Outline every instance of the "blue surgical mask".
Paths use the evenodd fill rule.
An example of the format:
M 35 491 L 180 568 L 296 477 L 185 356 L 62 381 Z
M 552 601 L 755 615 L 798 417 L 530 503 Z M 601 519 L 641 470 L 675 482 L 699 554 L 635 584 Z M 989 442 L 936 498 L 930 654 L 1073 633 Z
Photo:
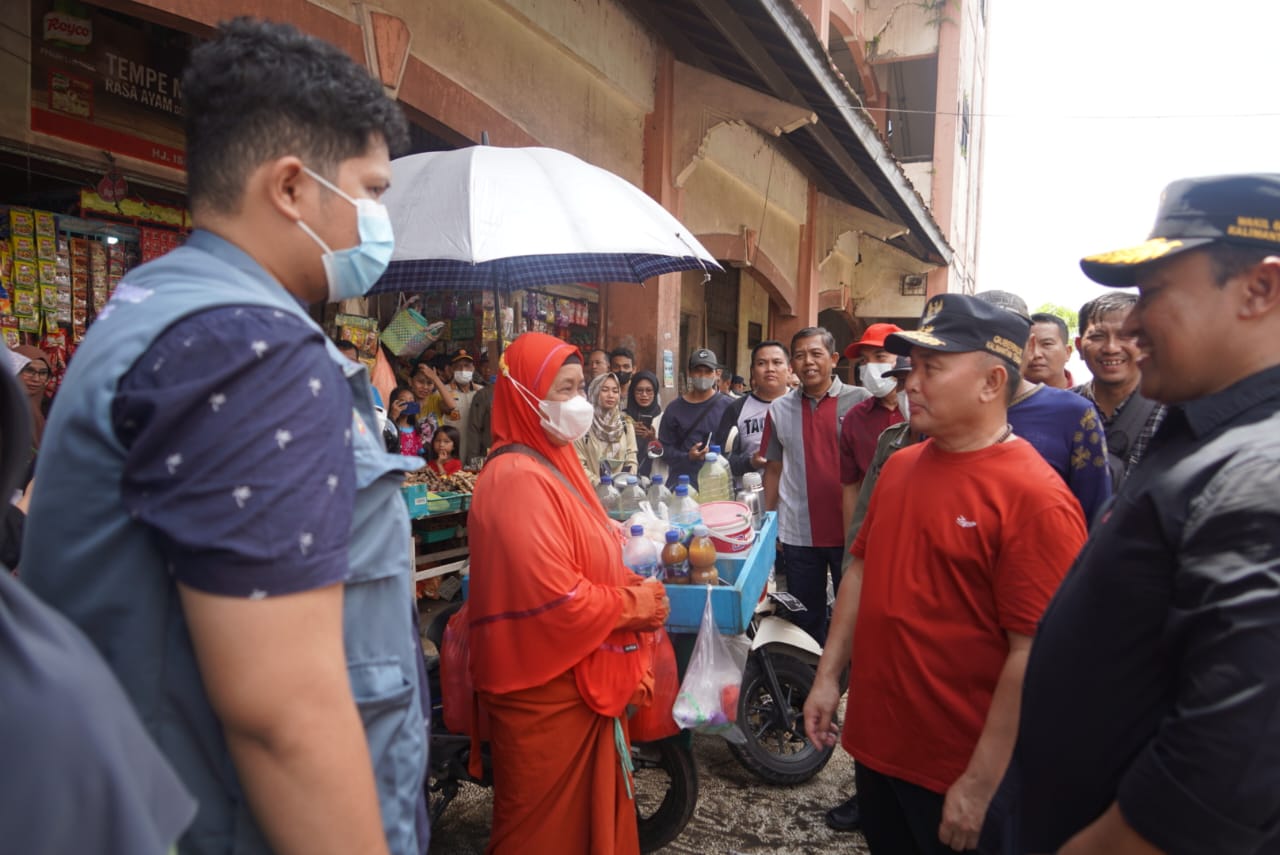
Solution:
M 332 183 L 304 166 L 304 171 L 318 182 L 356 207 L 360 242 L 356 246 L 334 251 L 305 223 L 299 220 L 298 224 L 324 251 L 322 258 L 328 285 L 328 301 L 333 302 L 362 296 L 368 293 L 387 268 L 394 249 L 394 236 L 389 213 L 384 205 L 367 198 L 353 198 Z

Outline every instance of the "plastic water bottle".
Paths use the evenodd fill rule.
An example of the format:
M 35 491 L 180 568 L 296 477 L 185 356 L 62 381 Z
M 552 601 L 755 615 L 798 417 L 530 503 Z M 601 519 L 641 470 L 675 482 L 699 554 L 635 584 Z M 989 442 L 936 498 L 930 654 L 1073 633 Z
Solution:
M 621 517 L 628 518 L 640 510 L 640 503 L 644 501 L 646 497 L 645 493 L 639 485 L 638 478 L 633 475 L 620 476 L 625 480 L 625 485 L 621 488 L 619 496 L 619 513 Z
M 746 472 L 742 478 L 743 489 L 737 494 L 737 500 L 747 506 L 752 515 L 752 524 L 754 529 L 759 530 L 763 522 L 764 516 L 764 498 L 761 475 L 757 472 Z
M 699 491 L 692 485 L 690 476 L 686 474 L 681 474 L 678 478 L 677 487 L 682 486 L 686 486 L 689 497 L 695 502 L 699 502 Z
M 730 501 L 733 497 L 732 486 L 732 475 L 727 460 L 720 455 L 721 446 L 713 445 L 707 453 L 699 473 L 699 502 Z
M 673 493 L 665 486 L 663 475 L 653 475 L 647 497 L 656 515 L 662 516 L 659 510 L 660 506 L 666 506 L 669 510 L 673 500 Z
M 699 506 L 689 495 L 689 487 L 682 483 L 677 486 L 675 491 L 674 506 L 672 510 L 672 524 L 688 531 L 701 522 L 701 515 Z
M 644 578 L 663 578 L 662 566 L 659 562 L 658 552 L 654 544 L 645 534 L 644 526 L 634 524 L 631 528 L 631 536 L 624 547 L 623 554 L 623 562 L 631 571 Z
M 614 486 L 612 477 L 604 474 L 596 488 L 596 494 L 607 513 L 612 517 L 617 517 L 619 513 L 619 504 L 620 494 Z

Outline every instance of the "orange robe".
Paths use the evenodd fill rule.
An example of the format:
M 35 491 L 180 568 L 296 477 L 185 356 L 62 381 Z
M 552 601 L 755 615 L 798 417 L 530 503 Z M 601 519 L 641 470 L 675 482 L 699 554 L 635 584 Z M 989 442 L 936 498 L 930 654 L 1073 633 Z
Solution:
M 621 536 L 600 507 L 571 446 L 554 446 L 546 437 L 531 406 L 513 391 L 509 377 L 502 375 L 495 390 L 494 418 L 495 448 L 516 440 L 546 455 L 582 494 L 576 497 L 544 464 L 518 452 L 495 458 L 486 465 L 477 484 L 468 523 L 471 546 L 470 609 L 471 674 L 482 705 L 489 716 L 495 785 L 490 853 L 630 855 L 639 851 L 634 802 L 629 799 L 615 739 L 615 716 L 624 719 L 627 702 L 643 701 L 652 681 L 650 653 L 631 626 L 639 627 L 631 587 L 642 581 L 621 564 Z M 525 334 L 502 357 L 534 396 L 542 397 L 570 347 L 550 337 Z
M 539 687 L 507 694 L 481 693 L 481 700 L 490 716 L 494 780 L 493 826 L 487 852 L 535 855 L 568 855 L 572 853 L 639 855 L 636 807 L 626 792 L 616 749 L 613 719 L 601 716 L 584 704 L 571 674 L 567 673 Z

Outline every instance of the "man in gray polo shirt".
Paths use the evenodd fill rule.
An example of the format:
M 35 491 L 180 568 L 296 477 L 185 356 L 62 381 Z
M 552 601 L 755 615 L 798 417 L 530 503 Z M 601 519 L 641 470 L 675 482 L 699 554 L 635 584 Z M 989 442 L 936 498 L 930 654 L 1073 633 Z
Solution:
M 761 443 L 766 461 L 764 483 L 766 509 L 779 512 L 779 538 L 787 568 L 788 590 L 803 603 L 808 611 L 794 616 L 793 621 L 821 643 L 825 640 L 828 620 L 826 598 L 828 572 L 836 588 L 840 582 L 844 540 L 839 440 L 843 419 L 851 407 L 870 396 L 866 389 L 845 384 L 832 373 L 838 356 L 833 336 L 822 327 L 809 327 L 796 333 L 791 342 L 792 371 L 800 378 L 801 387 L 771 402 Z

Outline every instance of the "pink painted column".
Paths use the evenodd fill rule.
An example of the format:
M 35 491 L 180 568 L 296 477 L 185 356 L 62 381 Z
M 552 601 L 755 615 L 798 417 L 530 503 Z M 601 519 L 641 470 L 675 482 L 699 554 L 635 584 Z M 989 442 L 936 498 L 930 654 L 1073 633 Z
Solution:
M 604 347 L 609 348 L 625 343 L 635 350 L 637 367 L 654 371 L 662 382 L 662 351 L 670 349 L 678 362 L 680 350 L 681 273 L 673 273 L 649 280 L 642 286 L 626 283 L 607 284 L 602 306 Z M 659 59 L 653 112 L 646 119 L 644 128 L 643 167 L 644 190 L 677 218 L 681 219 L 683 194 L 672 182 L 672 160 L 674 113 L 674 59 L 668 50 Z M 675 368 L 678 377 L 682 367 L 677 364 Z

